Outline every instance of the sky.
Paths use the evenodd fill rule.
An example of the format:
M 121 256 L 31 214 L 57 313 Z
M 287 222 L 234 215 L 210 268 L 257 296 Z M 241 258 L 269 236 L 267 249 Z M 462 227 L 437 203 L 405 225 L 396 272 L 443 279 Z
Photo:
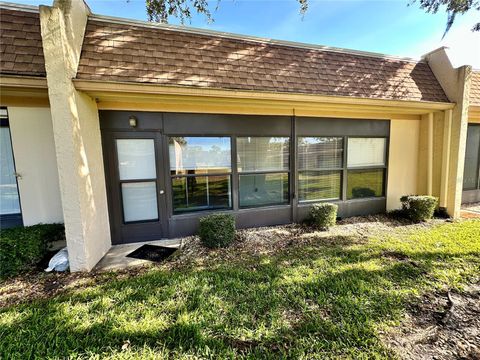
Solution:
M 473 10 L 457 18 L 449 33 L 442 39 L 447 17 L 446 10 L 442 9 L 436 14 L 429 14 L 420 9 L 416 3 L 408 5 L 412 0 L 309 0 L 309 8 L 305 16 L 299 15 L 299 6 L 296 0 L 221 0 L 216 11 L 217 0 L 210 3 L 214 19 L 214 23 L 208 23 L 204 15 L 195 15 L 188 26 L 274 39 L 295 41 L 385 54 L 418 59 L 424 54 L 441 46 L 447 46 L 454 66 L 469 65 L 480 70 L 480 32 L 474 33 L 470 30 L 475 22 L 480 22 L 480 11 Z M 96 14 L 143 20 L 147 20 L 144 0 L 86 0 L 92 10 Z M 18 3 L 38 5 L 50 5 L 53 0 L 10 0 Z M 177 24 L 179 20 L 171 19 L 170 24 Z

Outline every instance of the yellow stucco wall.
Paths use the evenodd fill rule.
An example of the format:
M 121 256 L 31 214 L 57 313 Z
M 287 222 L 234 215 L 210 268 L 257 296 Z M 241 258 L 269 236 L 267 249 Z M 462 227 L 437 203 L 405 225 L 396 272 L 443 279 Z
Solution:
M 400 208 L 400 202 L 399 200 L 402 195 L 417 194 L 418 161 L 420 128 L 420 120 L 391 120 L 390 127 L 390 137 L 388 167 L 387 198 L 387 211 Z
M 9 119 L 16 170 L 22 176 L 18 180 L 23 222 L 27 226 L 42 223 L 54 223 L 63 222 L 63 217 L 60 194 L 57 165 L 50 108 L 18 107 L 8 107 Z

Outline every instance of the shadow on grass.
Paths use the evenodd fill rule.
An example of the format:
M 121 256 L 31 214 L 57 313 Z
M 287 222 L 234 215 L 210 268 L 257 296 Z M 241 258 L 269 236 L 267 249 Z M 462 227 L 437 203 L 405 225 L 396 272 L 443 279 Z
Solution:
M 270 256 L 253 256 L 235 261 L 220 261 L 208 264 L 201 269 L 192 267 L 170 271 L 155 269 L 133 278 L 113 279 L 107 283 L 62 295 L 49 300 L 42 300 L 0 310 L 0 358 L 60 357 L 77 356 L 121 357 L 131 351 L 147 348 L 159 356 L 176 357 L 194 356 L 220 358 L 264 358 L 333 357 L 370 357 L 391 355 L 378 338 L 378 327 L 399 320 L 405 303 L 420 286 L 430 280 L 434 269 L 442 265 L 432 260 L 440 258 L 447 263 L 466 256 L 479 256 L 476 252 L 457 254 L 426 252 L 407 255 L 388 252 L 377 249 L 366 250 L 349 246 L 352 239 L 343 238 L 343 243 L 334 245 L 322 241 L 312 245 L 290 247 Z M 130 350 L 121 350 L 128 340 Z

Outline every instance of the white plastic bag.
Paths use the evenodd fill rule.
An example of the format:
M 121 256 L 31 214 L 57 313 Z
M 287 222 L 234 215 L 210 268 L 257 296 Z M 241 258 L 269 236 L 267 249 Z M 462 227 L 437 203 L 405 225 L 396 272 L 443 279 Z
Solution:
M 56 253 L 50 260 L 48 266 L 49 267 L 45 269 L 46 272 L 50 272 L 53 270 L 60 272 L 66 271 L 69 267 L 69 264 L 67 246 Z

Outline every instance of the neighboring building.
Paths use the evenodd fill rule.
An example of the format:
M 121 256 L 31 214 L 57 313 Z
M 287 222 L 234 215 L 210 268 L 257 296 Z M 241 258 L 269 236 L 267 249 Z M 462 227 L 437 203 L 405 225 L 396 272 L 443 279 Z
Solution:
M 472 73 L 470 89 L 468 117 L 468 125 L 466 149 L 465 160 L 465 166 L 463 180 L 463 202 L 468 203 L 480 202 L 480 71 L 476 71 Z
M 93 15 L 83 1 L 63 0 L 38 8 L 3 3 L 1 7 L 0 46 L 1 134 L 1 225 L 6 226 L 64 221 L 72 270 L 90 270 L 113 244 L 169 238 L 195 233 L 200 217 L 211 211 L 228 211 L 235 215 L 238 228 L 303 221 L 311 203 L 326 201 L 338 203 L 340 217 L 384 212 L 400 207 L 399 197 L 406 194 L 430 194 L 440 198 L 440 206 L 455 218 L 459 215 L 461 199 L 478 201 L 480 134 L 475 124 L 467 129 L 468 122 L 480 122 L 480 83 L 478 73 L 471 78 L 471 67 L 452 68 L 445 48 L 438 49 L 418 61 L 356 51 L 250 37 Z M 465 146 L 468 150 L 464 176 Z

